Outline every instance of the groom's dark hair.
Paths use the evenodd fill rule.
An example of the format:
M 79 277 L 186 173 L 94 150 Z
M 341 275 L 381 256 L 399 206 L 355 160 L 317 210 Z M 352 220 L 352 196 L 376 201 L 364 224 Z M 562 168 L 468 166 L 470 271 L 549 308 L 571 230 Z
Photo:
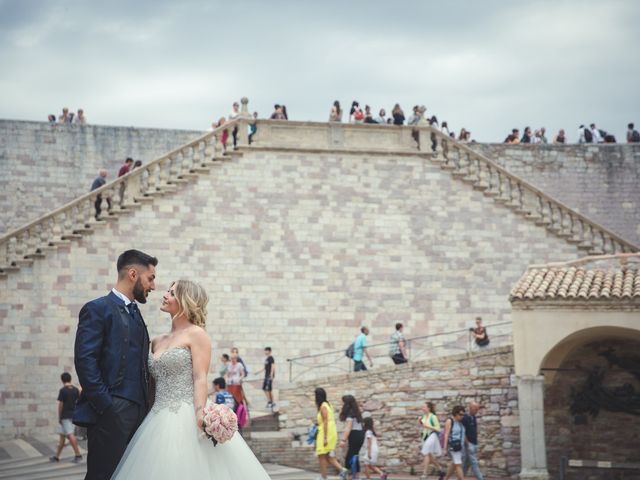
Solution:
M 138 250 L 132 249 L 124 252 L 118 257 L 117 266 L 118 276 L 120 277 L 124 276 L 127 269 L 132 266 L 135 265 L 141 266 L 146 268 L 150 265 L 157 266 L 158 262 L 158 259 Z

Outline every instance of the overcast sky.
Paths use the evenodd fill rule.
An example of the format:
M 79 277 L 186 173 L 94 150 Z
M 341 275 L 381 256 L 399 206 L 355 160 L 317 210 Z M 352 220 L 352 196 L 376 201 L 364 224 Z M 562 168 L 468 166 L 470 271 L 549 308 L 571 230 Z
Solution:
M 206 129 L 220 114 L 228 114 L 232 101 L 246 95 L 261 117 L 270 116 L 274 103 L 286 103 L 290 119 L 325 121 L 335 98 L 346 107 L 354 98 L 376 110 L 399 102 L 407 114 L 414 103 L 422 104 L 456 130 L 466 127 L 478 141 L 502 141 L 512 127 L 546 127 L 549 137 L 563 127 L 573 142 L 579 124 L 594 122 L 623 141 L 628 121 L 640 122 L 640 0 L 469 1 L 343 1 L 212 1 L 164 0 L 144 1 L 0 0 L 0 118 L 45 120 L 49 113 L 59 114 L 62 107 L 83 108 L 90 123 L 147 127 Z

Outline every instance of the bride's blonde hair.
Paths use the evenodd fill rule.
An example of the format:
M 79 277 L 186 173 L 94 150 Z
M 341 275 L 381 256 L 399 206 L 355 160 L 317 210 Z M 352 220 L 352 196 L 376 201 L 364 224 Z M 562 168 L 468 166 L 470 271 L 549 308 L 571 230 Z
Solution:
M 178 316 L 184 314 L 188 321 L 196 326 L 205 327 L 207 311 L 206 307 L 209 301 L 208 296 L 204 289 L 198 284 L 188 280 L 181 279 L 174 282 L 175 288 L 174 292 L 179 306 Z

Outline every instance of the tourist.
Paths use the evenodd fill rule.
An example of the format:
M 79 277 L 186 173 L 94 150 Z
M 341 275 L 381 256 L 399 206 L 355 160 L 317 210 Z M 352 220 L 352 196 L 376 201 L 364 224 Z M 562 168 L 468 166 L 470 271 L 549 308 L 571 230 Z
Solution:
M 524 144 L 528 144 L 532 143 L 532 135 L 531 128 L 527 126 L 526 128 L 525 126 L 524 132 L 520 141 L 520 143 Z
M 281 107 L 283 119 L 286 120 L 288 120 L 288 116 L 287 109 L 285 105 L 282 105 Z
M 364 442 L 363 420 L 360 409 L 354 395 L 346 395 L 342 397 L 343 405 L 339 417 L 340 421 L 346 423 L 339 446 L 347 449 L 344 465 L 351 473 L 354 479 L 360 471 L 360 465 L 358 456 Z
M 450 136 L 450 132 L 451 133 L 448 126 L 448 122 L 447 121 L 443 121 L 441 127 L 441 132 L 448 136 Z
M 226 383 L 224 378 L 220 377 L 213 380 L 213 387 L 215 396 L 214 401 L 217 404 L 222 404 L 235 411 L 235 400 L 233 396 L 226 389 Z
M 423 427 L 421 452 L 424 457 L 422 480 L 426 480 L 429 473 L 429 468 L 432 464 L 441 478 L 445 475 L 441 465 L 437 458 L 442 455 L 442 449 L 440 443 L 439 436 L 441 429 L 438 419 L 435 412 L 435 406 L 433 402 L 426 402 L 422 409 L 424 413 L 420 419 L 420 423 Z
M 274 120 L 286 120 L 286 118 L 283 112 L 283 107 L 278 104 L 274 104 L 274 111 L 269 119 Z
M 359 104 L 358 102 L 354 100 L 351 107 L 350 111 L 349 122 L 352 123 L 362 123 L 364 119 L 364 114 L 360 108 Z
M 483 480 L 483 476 L 480 470 L 477 457 L 478 435 L 476 415 L 480 409 L 480 405 L 476 402 L 471 402 L 469 405 L 468 413 L 465 413 L 462 419 L 462 423 L 465 428 L 465 434 L 466 444 L 464 452 L 464 466 L 463 473 L 466 476 L 470 466 L 477 480 Z
M 126 175 L 130 171 L 133 164 L 133 158 L 128 157 L 123 164 L 119 170 L 118 174 L 118 178 Z M 125 181 L 122 181 L 119 186 L 119 199 L 120 197 L 119 205 L 121 209 L 124 206 L 126 183 Z
M 220 377 L 221 377 L 225 378 L 228 371 L 228 366 L 230 362 L 230 358 L 228 354 L 224 353 L 220 356 L 220 361 L 222 365 L 220 368 L 219 373 Z
M 249 371 L 247 366 L 243 359 L 239 356 L 239 350 L 236 346 L 231 348 L 231 353 L 232 355 L 236 355 L 239 363 L 241 363 L 245 371 L 245 374 L 248 375 Z
M 234 102 L 232 105 L 232 109 L 228 117 L 229 121 L 231 121 L 239 117 L 240 115 L 240 108 L 238 102 Z M 237 145 L 237 141 L 238 129 L 237 123 L 233 128 L 232 133 L 233 143 L 234 149 Z
M 336 459 L 334 454 L 337 442 L 337 430 L 335 421 L 333 408 L 327 400 L 326 391 L 322 388 L 316 388 L 314 393 L 315 395 L 315 404 L 317 408 L 316 422 L 318 430 L 316 436 L 316 455 L 318 458 L 320 470 L 320 480 L 327 480 L 327 475 L 328 465 L 330 464 L 339 472 L 342 479 L 346 478 L 347 469 L 343 468 Z
M 73 123 L 78 125 L 85 126 L 87 125 L 87 122 L 83 109 L 77 109 L 77 114 L 73 120 Z
M 604 135 L 602 135 L 600 130 L 596 128 L 596 126 L 594 123 L 590 124 L 590 128 L 592 139 L 592 143 L 603 143 L 604 139 Z
M 49 114 L 48 117 L 48 122 L 51 123 L 56 123 L 56 118 L 55 114 Z
M 335 100 L 331 109 L 329 119 L 330 122 L 342 122 L 342 115 L 343 113 L 338 100 Z
M 627 132 L 626 137 L 627 143 L 640 143 L 640 134 L 634 127 L 634 123 L 629 123 Z
M 444 444 L 451 461 L 448 467 L 445 479 L 448 480 L 454 472 L 458 480 L 464 480 L 464 475 L 462 467 L 462 459 L 465 437 L 465 428 L 461 421 L 464 415 L 464 407 L 458 405 L 453 407 L 452 412 L 452 417 L 448 418 L 445 423 Z
M 83 461 L 74 432 L 74 426 L 72 420 L 76 403 L 80 395 L 80 390 L 71 383 L 72 377 L 68 372 L 61 373 L 61 379 L 63 386 L 60 390 L 57 398 L 58 402 L 59 442 L 54 455 L 50 459 L 51 462 L 59 462 L 61 453 L 65 445 L 65 440 L 68 439 L 69 443 L 74 451 L 75 456 L 72 462 L 77 463 Z
M 380 109 L 379 114 L 379 116 L 375 119 L 376 123 L 383 125 L 386 125 L 387 123 L 386 116 L 386 112 L 384 109 Z
M 273 390 L 273 380 L 275 376 L 276 367 L 275 365 L 275 361 L 272 355 L 272 351 L 271 347 L 265 347 L 264 352 L 265 357 L 264 366 L 264 373 L 265 375 L 262 388 L 265 394 L 267 401 L 266 409 L 272 409 L 276 406 L 273 400 L 272 388 Z
M 430 117 L 428 121 L 430 126 L 437 130 L 440 130 L 439 123 L 437 118 L 434 114 L 432 117 Z M 445 123 L 447 122 L 443 122 L 443 124 Z
M 367 369 L 363 361 L 364 355 L 366 355 L 370 363 L 370 366 L 373 367 L 373 362 L 371 357 L 366 346 L 367 342 L 366 338 L 369 334 L 369 330 L 366 326 L 362 326 L 360 330 L 361 333 L 359 334 L 354 343 L 354 353 L 353 357 L 354 363 L 354 372 L 362 371 L 366 371 Z
M 487 330 L 482 323 L 482 318 L 479 316 L 475 318 L 476 328 L 472 327 L 469 329 L 470 333 L 473 337 L 476 346 L 482 348 L 487 347 L 490 342 L 488 335 Z
M 223 151 L 226 151 L 227 147 L 228 140 L 229 134 L 228 129 L 225 129 L 221 131 L 223 132 L 218 132 L 217 137 L 223 149 Z M 217 129 L 224 126 L 226 122 L 226 120 L 224 117 L 220 117 L 220 118 L 215 127 Z
M 418 105 L 414 105 L 412 112 L 412 114 L 407 121 L 407 125 L 413 126 L 417 126 L 420 122 L 421 118 L 420 112 L 420 108 Z
M 513 144 L 519 144 L 520 142 L 519 129 L 515 128 L 513 128 L 511 133 L 506 138 L 504 142 L 504 143 Z
M 243 378 L 247 375 L 242 365 L 238 360 L 237 354 L 232 354 L 230 360 L 231 360 L 229 364 L 225 379 L 229 393 L 233 396 L 237 404 L 242 404 L 245 398 L 242 386 Z
M 545 127 L 541 127 L 539 131 L 539 137 L 542 144 L 547 144 L 548 142 L 546 135 L 546 129 Z
M 396 125 L 403 125 L 405 120 L 405 116 L 403 111 L 398 103 L 396 103 L 392 111 L 393 124 Z
M 377 462 L 379 449 L 377 438 L 377 435 L 374 428 L 373 418 L 369 416 L 363 419 L 363 425 L 365 434 L 364 445 L 364 451 L 363 460 L 366 479 L 371 479 L 371 473 L 376 473 L 380 476 L 380 480 L 385 480 L 389 477 L 384 471 L 377 466 Z
M 253 118 L 251 122 L 250 124 L 249 122 L 249 128 L 248 143 L 251 144 L 254 136 L 257 131 L 257 126 L 258 112 L 253 112 Z
M 69 114 L 69 109 L 65 106 L 62 111 L 62 116 L 61 114 L 58 118 L 58 123 L 66 124 L 67 123 L 72 123 L 73 119 L 73 114 Z
M 589 143 L 593 143 L 593 137 L 592 133 L 590 129 L 585 127 L 582 123 L 579 128 L 579 130 L 578 134 L 579 138 L 578 143 L 580 144 Z
M 93 181 L 90 191 L 93 191 L 105 185 L 106 184 L 107 170 L 105 169 L 100 169 L 98 173 L 98 177 Z M 100 221 L 100 215 L 102 211 L 101 205 L 102 201 L 102 194 L 97 194 L 95 202 L 95 219 Z M 108 195 L 106 198 L 108 206 L 108 211 L 110 212 L 112 208 L 112 203 L 111 199 Z
M 400 364 L 407 363 L 408 359 L 406 348 L 406 343 L 405 339 L 403 335 L 403 323 L 395 323 L 395 332 L 391 335 L 390 348 L 389 354 L 395 365 Z
M 369 105 L 365 105 L 364 118 L 363 122 L 369 124 L 373 124 L 378 123 L 372 118 L 371 108 Z
M 564 129 L 560 129 L 558 133 L 555 137 L 553 141 L 554 144 L 566 144 L 567 142 L 565 131 Z
M 464 128 L 463 127 L 460 131 L 458 138 L 458 141 L 467 143 L 469 138 L 467 130 Z

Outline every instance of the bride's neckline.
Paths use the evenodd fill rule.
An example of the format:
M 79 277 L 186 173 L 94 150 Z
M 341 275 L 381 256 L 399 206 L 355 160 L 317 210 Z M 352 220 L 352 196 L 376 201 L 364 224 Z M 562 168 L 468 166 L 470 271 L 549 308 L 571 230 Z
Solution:
M 190 351 L 190 348 L 187 346 L 181 345 L 183 346 L 178 346 L 170 347 L 161 352 L 160 354 L 156 356 L 156 352 L 151 352 L 151 356 L 154 361 L 159 361 L 162 356 L 166 353 L 173 350 L 183 349 L 184 350 Z

